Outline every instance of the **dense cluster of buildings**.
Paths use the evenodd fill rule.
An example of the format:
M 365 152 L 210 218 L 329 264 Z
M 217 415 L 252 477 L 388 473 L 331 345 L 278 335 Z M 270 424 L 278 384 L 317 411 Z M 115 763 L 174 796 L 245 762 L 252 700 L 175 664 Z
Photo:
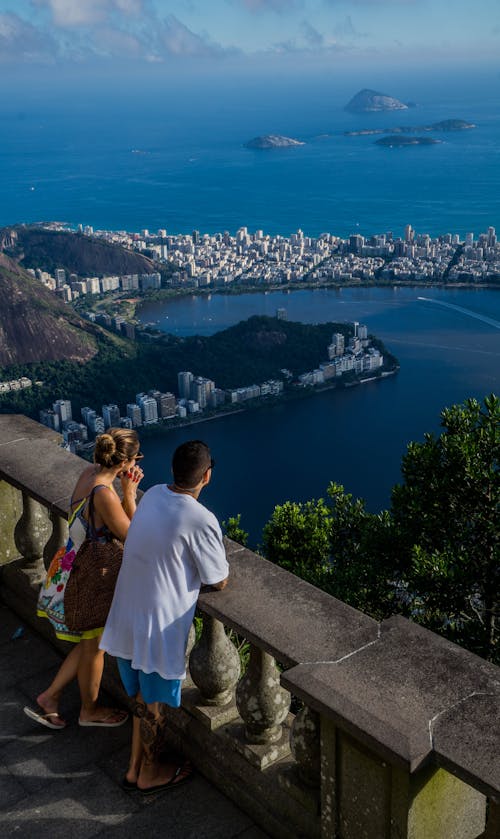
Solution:
M 475 240 L 474 233 L 468 233 L 463 241 L 458 234 L 447 233 L 433 239 L 429 234 L 415 232 L 411 225 L 407 225 L 403 237 L 396 237 L 390 232 L 367 237 L 355 233 L 345 240 L 328 232 L 316 237 L 307 236 L 299 229 L 289 237 L 269 235 L 260 230 L 250 234 L 246 227 L 241 227 L 234 236 L 229 233 L 203 234 L 196 230 L 189 234 L 169 235 L 164 228 L 154 233 L 146 230 L 136 233 L 79 228 L 82 232 L 141 252 L 146 251 L 159 262 L 169 265 L 172 270 L 166 282 L 173 287 L 224 287 L 234 283 L 264 286 L 303 282 L 320 283 L 340 283 L 390 281 L 438 281 L 483 283 L 500 278 L 500 246 L 493 226 Z M 39 270 L 33 273 L 69 302 L 82 294 L 101 294 L 110 291 L 145 291 L 161 287 L 160 273 L 81 279 L 72 274 L 67 278 L 63 269 L 58 269 L 53 277 Z
M 41 281 L 49 290 L 55 291 L 65 302 L 71 302 L 84 295 L 99 295 L 111 292 L 118 292 L 133 293 L 139 291 L 143 292 L 161 289 L 161 274 L 157 272 L 138 274 L 119 275 L 83 278 L 74 273 L 67 275 L 65 268 L 55 268 L 54 275 L 40 269 L 28 269 L 30 274 Z
M 196 418 L 206 410 L 215 411 L 227 406 L 237 407 L 248 401 L 264 397 L 279 397 L 284 393 L 285 383 L 291 383 L 293 376 L 289 370 L 282 369 L 283 379 L 271 379 L 261 383 L 232 389 L 217 388 L 213 380 L 184 370 L 178 373 L 178 396 L 154 389 L 136 394 L 134 401 L 127 404 L 123 415 L 116 403 L 103 404 L 101 413 L 88 406 L 81 408 L 81 422 L 73 420 L 71 400 L 59 399 L 49 408 L 40 411 L 40 422 L 45 425 L 63 434 L 66 445 L 74 451 L 81 451 L 92 444 L 93 438 L 110 427 L 139 428 L 179 418 Z M 327 349 L 328 360 L 320 363 L 318 369 L 300 374 L 296 383 L 300 387 L 321 385 L 350 372 L 357 374 L 372 373 L 383 367 L 383 355 L 371 343 L 366 326 L 355 322 L 352 336 L 346 341 L 344 333 L 335 333 Z M 279 315 L 283 319 L 287 312 L 280 308 Z

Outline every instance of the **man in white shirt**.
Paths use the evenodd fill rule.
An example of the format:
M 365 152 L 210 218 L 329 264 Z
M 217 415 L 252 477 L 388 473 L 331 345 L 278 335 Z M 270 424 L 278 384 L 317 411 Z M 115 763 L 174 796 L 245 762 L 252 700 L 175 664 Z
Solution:
M 136 697 L 130 765 L 122 783 L 125 789 L 138 789 L 147 795 L 176 786 L 188 779 L 191 769 L 187 763 L 179 766 L 159 762 L 159 751 L 163 740 L 161 702 L 179 708 L 182 681 L 185 677 L 185 655 L 188 635 L 201 585 L 222 589 L 226 586 L 229 569 L 217 518 L 198 501 L 201 490 L 210 482 L 214 462 L 205 443 L 194 439 L 177 447 L 172 460 L 173 484 L 152 486 L 142 498 L 128 532 L 122 564 L 111 608 L 100 646 L 117 659 L 121 677 L 128 695 Z

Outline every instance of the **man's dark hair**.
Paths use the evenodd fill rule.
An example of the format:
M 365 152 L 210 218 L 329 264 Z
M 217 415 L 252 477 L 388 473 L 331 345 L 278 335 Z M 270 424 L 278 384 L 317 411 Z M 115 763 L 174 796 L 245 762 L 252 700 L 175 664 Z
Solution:
M 203 441 L 197 440 L 191 440 L 182 444 L 175 450 L 172 460 L 172 469 L 174 481 L 176 485 L 182 488 L 191 488 L 197 486 L 200 481 L 207 470 L 211 465 L 211 457 L 209 448 Z

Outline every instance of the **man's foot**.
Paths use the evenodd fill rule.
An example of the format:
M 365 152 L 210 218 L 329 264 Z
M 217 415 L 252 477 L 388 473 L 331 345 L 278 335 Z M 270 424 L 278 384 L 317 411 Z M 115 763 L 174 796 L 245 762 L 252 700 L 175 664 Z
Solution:
M 98 708 L 90 713 L 81 711 L 78 722 L 80 727 L 118 727 L 122 725 L 127 721 L 129 716 L 128 712 L 120 709 L 102 708 Z
M 191 780 L 194 774 L 194 770 L 190 761 L 185 761 L 181 766 L 177 766 L 172 773 L 170 769 L 168 779 L 145 787 L 137 785 L 137 789 L 145 796 L 151 795 L 165 791 L 168 789 L 171 790 Z

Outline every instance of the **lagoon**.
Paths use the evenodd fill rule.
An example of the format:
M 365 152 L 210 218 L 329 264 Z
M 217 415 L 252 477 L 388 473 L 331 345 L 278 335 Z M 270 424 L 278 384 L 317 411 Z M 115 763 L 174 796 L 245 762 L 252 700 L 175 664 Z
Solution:
M 425 432 L 439 432 L 439 415 L 443 408 L 472 396 L 480 399 L 492 392 L 500 393 L 500 292 L 492 289 L 449 289 L 408 287 L 325 289 L 233 295 L 190 296 L 144 306 L 139 313 L 142 320 L 177 335 L 212 334 L 254 314 L 274 315 L 277 308 L 286 308 L 289 319 L 307 322 L 356 321 L 363 323 L 399 358 L 401 367 L 398 375 L 350 389 L 319 393 L 305 399 L 273 405 L 181 429 L 144 440 L 146 486 L 169 479 L 169 462 L 174 448 L 183 440 L 198 436 L 207 441 L 217 461 L 211 484 L 201 499 L 221 520 L 241 512 L 243 526 L 250 531 L 252 546 L 260 541 L 262 529 L 275 505 L 287 500 L 302 501 L 323 496 L 330 480 L 342 483 L 354 496 L 366 499 L 368 509 L 376 512 L 389 504 L 391 487 L 400 479 L 400 460 L 411 440 L 422 440 Z

